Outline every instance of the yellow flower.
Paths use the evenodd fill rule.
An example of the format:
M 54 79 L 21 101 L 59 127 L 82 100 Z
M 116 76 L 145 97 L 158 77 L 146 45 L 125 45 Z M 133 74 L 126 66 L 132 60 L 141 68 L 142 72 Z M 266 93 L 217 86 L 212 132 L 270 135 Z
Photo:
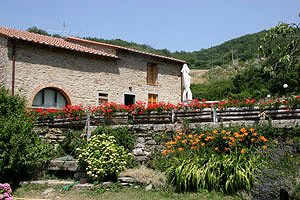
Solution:
M 213 132 L 215 134 L 219 133 L 218 132 L 218 130 L 214 129 Z
M 173 147 L 169 145 L 165 147 L 167 147 L 167 149 L 171 149 Z
M 183 151 L 185 149 L 181 147 L 177 149 L 180 151 Z
M 266 144 L 265 146 L 264 144 L 263 149 L 266 150 L 267 148 Z
M 183 145 L 184 144 L 187 143 L 187 140 L 182 140 Z
M 219 147 L 215 147 L 214 150 L 217 151 L 218 151 Z
M 252 134 L 254 132 L 254 128 L 251 128 L 249 129 Z
M 240 151 L 242 154 L 246 153 L 246 151 L 247 150 L 243 149 Z
M 226 130 L 222 130 L 221 133 L 224 134 L 226 133 Z

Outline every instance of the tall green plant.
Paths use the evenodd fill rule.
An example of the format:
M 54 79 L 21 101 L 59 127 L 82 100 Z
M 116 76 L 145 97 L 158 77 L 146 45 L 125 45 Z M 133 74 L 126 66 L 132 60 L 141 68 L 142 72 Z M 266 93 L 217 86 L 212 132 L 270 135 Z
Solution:
M 231 194 L 240 190 L 245 190 L 249 191 L 253 185 L 255 174 L 258 170 L 260 165 L 260 159 L 254 156 L 250 157 L 243 156 L 219 155 L 213 154 L 206 158 L 197 157 L 185 159 L 180 159 L 175 162 L 166 172 L 170 183 L 173 184 L 178 192 L 182 192 L 197 191 L 203 189 L 220 191 Z
M 6 182 L 17 184 L 21 179 L 25 179 L 35 170 L 41 167 L 47 160 L 51 159 L 52 152 L 50 145 L 43 143 L 39 137 L 31 131 L 33 125 L 30 118 L 27 117 L 25 110 L 25 103 L 24 99 L 18 96 L 11 96 L 8 90 L 0 87 L 0 180 Z

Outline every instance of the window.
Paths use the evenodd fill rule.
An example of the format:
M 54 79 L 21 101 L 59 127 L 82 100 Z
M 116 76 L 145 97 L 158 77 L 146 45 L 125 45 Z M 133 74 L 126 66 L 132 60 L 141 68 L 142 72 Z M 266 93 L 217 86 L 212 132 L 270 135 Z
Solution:
M 124 97 L 124 104 L 127 105 L 133 105 L 135 102 L 135 95 L 125 94 Z
M 152 63 L 148 63 L 147 66 L 147 84 L 154 85 L 158 84 L 157 83 L 158 73 L 158 68 L 156 64 Z
M 106 93 L 99 93 L 98 96 L 98 105 L 103 104 L 107 102 L 108 102 L 108 94 Z
M 32 105 L 34 107 L 39 107 L 52 108 L 50 107 L 57 108 L 62 108 L 67 105 L 67 101 L 63 94 L 57 90 L 53 88 L 45 88 L 38 92 L 36 96 L 34 98 Z
M 158 101 L 158 95 L 156 94 L 148 94 L 148 102 L 149 104 L 153 103 L 157 103 Z

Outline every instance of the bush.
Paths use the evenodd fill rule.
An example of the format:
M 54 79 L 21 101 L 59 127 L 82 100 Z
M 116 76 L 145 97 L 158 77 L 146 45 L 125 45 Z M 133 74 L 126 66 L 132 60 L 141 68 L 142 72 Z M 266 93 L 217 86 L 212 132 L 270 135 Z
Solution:
M 213 154 L 208 157 L 204 158 L 198 157 L 182 159 L 178 159 L 167 171 L 168 181 L 175 186 L 176 191 L 183 192 L 198 191 L 202 189 L 220 191 L 231 194 L 240 190 L 250 190 L 254 181 L 254 173 L 258 170 L 259 164 L 260 159 L 254 156 L 250 157 L 243 155 L 239 156 L 223 155 L 219 155 Z
M 87 138 L 83 137 L 82 138 L 83 130 L 79 130 L 67 129 L 68 130 L 64 130 L 62 134 L 65 138 L 64 139 L 59 145 L 57 151 L 58 156 L 71 156 L 74 158 L 76 158 L 77 157 L 76 152 L 76 148 L 78 148 L 84 146 L 86 143 L 86 139 Z
M 88 175 L 92 177 L 95 180 L 102 180 L 106 177 L 116 177 L 120 172 L 126 168 L 127 162 L 129 158 L 128 154 L 122 146 L 118 146 L 113 136 L 109 136 L 104 134 L 99 134 L 101 135 L 96 135 L 92 136 L 90 140 L 85 147 L 76 149 L 79 154 L 78 159 L 80 163 L 86 170 Z
M 109 136 L 113 136 L 117 144 L 117 145 L 122 146 L 129 152 L 130 152 L 133 150 L 135 141 L 135 138 L 131 131 L 127 127 L 121 128 L 115 128 L 115 129 L 108 127 L 102 127 L 100 126 L 96 128 L 96 130 L 92 133 L 93 135 L 104 134 Z
M 250 190 L 254 182 L 254 177 L 260 170 L 263 159 L 260 150 L 267 149 L 266 145 L 268 141 L 264 136 L 258 133 L 252 128 L 242 128 L 234 131 L 228 130 L 219 130 L 215 129 L 210 131 L 204 130 L 197 130 L 193 132 L 188 130 L 186 134 L 180 130 L 173 137 L 173 139 L 165 144 L 165 148 L 162 152 L 165 158 L 164 164 L 172 163 L 170 167 L 166 170 L 169 182 L 174 185 L 178 192 L 197 191 L 203 189 L 221 191 L 225 193 L 234 193 L 240 190 Z
M 290 138 L 285 141 L 276 141 L 274 145 L 269 148 L 270 154 L 270 158 L 267 165 L 263 169 L 261 175 L 257 177 L 257 181 L 255 182 L 254 186 L 251 191 L 251 194 L 254 199 L 261 200 L 267 200 L 278 199 L 280 190 L 282 188 L 289 192 L 289 196 L 293 199 L 300 199 L 299 191 L 300 185 L 299 174 L 300 176 L 300 160 L 299 151 L 294 145 L 295 140 L 297 140 L 300 138 Z
M 21 179 L 24 179 L 31 175 L 33 170 L 37 170 L 47 161 L 51 159 L 53 150 L 51 146 L 42 142 L 38 135 L 32 133 L 32 127 L 33 125 L 30 118 L 25 114 L 25 103 L 24 99 L 18 96 L 11 96 L 8 91 L 3 88 L 0 88 L 0 163 L 0 180 L 11 183 L 15 186 Z

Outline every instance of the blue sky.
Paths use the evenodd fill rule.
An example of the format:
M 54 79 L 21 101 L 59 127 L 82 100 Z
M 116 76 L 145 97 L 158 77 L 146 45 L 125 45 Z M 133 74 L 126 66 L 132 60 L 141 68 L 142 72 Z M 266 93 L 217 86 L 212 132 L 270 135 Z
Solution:
M 47 1 L 39 0 L 5 0 L 1 2 L 0 13 L 0 26 L 24 30 L 30 27 L 35 26 L 46 30 L 51 33 L 84 37 L 95 37 L 107 39 L 121 39 L 149 45 L 155 48 L 164 48 L 174 51 L 192 51 L 217 45 L 229 40 L 243 35 L 257 32 L 268 29 L 278 24 L 278 22 L 300 22 L 298 15 L 300 11 L 300 0 L 188 0 L 51 0 Z

